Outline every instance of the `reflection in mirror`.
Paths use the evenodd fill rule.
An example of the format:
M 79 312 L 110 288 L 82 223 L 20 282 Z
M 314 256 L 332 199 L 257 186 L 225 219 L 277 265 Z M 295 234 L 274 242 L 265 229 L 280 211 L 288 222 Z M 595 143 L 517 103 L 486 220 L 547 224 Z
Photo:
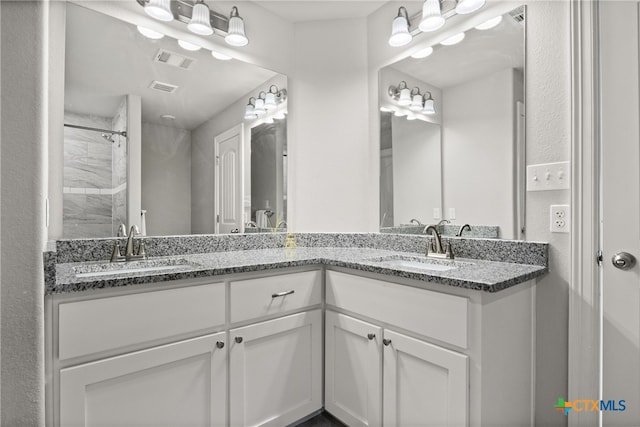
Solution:
M 189 51 L 182 49 L 175 39 L 167 36 L 154 40 L 144 37 L 135 26 L 91 9 L 91 2 L 81 4 L 67 2 L 65 57 L 65 123 L 90 129 L 65 126 L 64 157 L 63 222 L 65 238 L 107 237 L 116 235 L 120 224 L 141 224 L 141 213 L 146 210 L 146 231 L 148 235 L 210 234 L 215 232 L 217 220 L 230 217 L 221 211 L 225 206 L 215 201 L 216 187 L 222 191 L 233 187 L 234 213 L 232 231 L 241 231 L 262 205 L 252 206 L 251 176 L 267 171 L 264 165 L 251 163 L 252 129 L 266 119 L 244 120 L 245 108 L 249 99 L 269 90 L 272 85 L 284 89 L 287 85 L 286 76 L 241 61 L 215 59 L 209 50 Z M 216 178 L 215 140 L 231 129 L 241 129 L 233 156 L 234 182 L 223 185 Z M 273 219 L 285 219 L 285 191 L 263 197 L 261 203 L 268 199 L 271 209 L 279 209 Z M 283 177 L 286 165 L 281 154 L 279 163 L 274 160 L 270 163 Z M 277 111 L 286 112 L 286 100 Z M 280 127 L 287 134 L 284 122 Z
M 503 15 L 496 26 L 483 29 L 469 28 L 462 43 L 450 46 L 436 45 L 432 54 L 424 58 L 408 57 L 381 70 L 379 91 L 381 114 L 381 231 L 400 232 L 421 232 L 424 227 L 416 224 L 433 224 L 446 220 L 448 225 L 440 227 L 444 234 L 456 235 L 463 224 L 470 224 L 471 231 L 465 228 L 462 236 L 524 239 L 524 209 L 524 23 L 525 11 L 523 6 Z M 389 86 L 396 86 L 404 80 L 409 88 L 419 87 L 421 93 L 431 92 L 435 101 L 436 115 L 425 115 L 411 110 L 389 94 Z M 397 122 L 408 123 L 407 115 L 415 128 L 424 128 L 423 136 L 399 128 Z M 440 150 L 427 153 L 435 137 L 439 134 Z M 399 152 L 407 144 L 413 156 Z

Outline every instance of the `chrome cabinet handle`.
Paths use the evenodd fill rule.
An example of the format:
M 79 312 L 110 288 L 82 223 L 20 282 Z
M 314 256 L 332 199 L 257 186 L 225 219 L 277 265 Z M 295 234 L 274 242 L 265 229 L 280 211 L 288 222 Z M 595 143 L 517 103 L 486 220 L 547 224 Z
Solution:
M 383 343 L 385 346 L 389 346 L 391 343 L 392 342 L 391 339 L 383 339 Z
M 224 348 L 225 344 L 224 342 L 218 341 L 216 343 L 216 347 L 220 349 Z
M 371 333 L 370 332 L 367 336 L 367 337 L 369 340 L 373 340 L 375 338 L 375 334 Z
M 636 261 L 635 257 L 631 254 L 626 252 L 622 252 L 615 254 L 612 258 L 612 262 L 615 267 L 622 270 L 627 270 L 631 268 L 635 265 Z
M 291 290 L 282 292 L 277 293 L 273 293 L 272 295 L 272 299 L 273 298 L 283 297 L 289 295 L 294 294 L 295 291 L 294 290 Z
M 243 342 L 243 338 L 241 337 L 235 337 L 235 342 L 238 343 L 238 344 Z

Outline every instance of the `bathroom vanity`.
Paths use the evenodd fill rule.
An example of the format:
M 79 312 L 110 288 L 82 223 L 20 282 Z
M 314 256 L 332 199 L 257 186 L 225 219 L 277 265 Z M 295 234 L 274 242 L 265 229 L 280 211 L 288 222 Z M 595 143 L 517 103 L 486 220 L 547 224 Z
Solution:
M 532 424 L 534 351 L 534 278 L 546 272 L 546 265 L 467 259 L 424 261 L 424 266 L 408 263 L 421 259 L 419 254 L 364 247 L 300 247 L 293 249 L 277 247 L 254 250 L 239 250 L 175 256 L 147 261 L 148 269 L 125 274 L 126 267 L 100 262 L 58 262 L 47 289 L 48 421 L 53 426 L 90 425 L 290 425 L 324 408 L 348 425 L 447 425 Z M 520 243 L 538 246 L 546 254 L 546 244 Z

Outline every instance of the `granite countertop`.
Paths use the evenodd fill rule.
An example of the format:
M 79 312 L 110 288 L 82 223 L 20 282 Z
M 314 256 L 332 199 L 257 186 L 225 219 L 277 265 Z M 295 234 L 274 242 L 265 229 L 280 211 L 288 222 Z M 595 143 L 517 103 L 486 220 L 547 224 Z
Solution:
M 398 277 L 424 282 L 488 292 L 496 292 L 540 276 L 548 271 L 546 266 L 463 258 L 428 261 L 445 267 L 452 266 L 456 268 L 445 271 L 422 270 L 411 267 L 411 261 L 425 261 L 424 254 L 365 248 L 301 247 L 293 249 L 279 248 L 217 252 L 152 258 L 142 261 L 133 261 L 127 264 L 113 263 L 106 261 L 72 262 L 55 264 L 55 277 L 46 281 L 46 294 L 57 294 L 94 289 L 128 286 L 138 284 L 268 270 L 280 268 L 313 265 L 323 265 L 350 268 L 356 270 L 387 275 L 392 279 Z M 404 266 L 394 265 L 384 261 L 389 259 L 407 260 L 409 265 Z M 128 269 L 126 273 L 110 273 L 115 269 Z M 164 270 L 150 270 L 159 266 Z

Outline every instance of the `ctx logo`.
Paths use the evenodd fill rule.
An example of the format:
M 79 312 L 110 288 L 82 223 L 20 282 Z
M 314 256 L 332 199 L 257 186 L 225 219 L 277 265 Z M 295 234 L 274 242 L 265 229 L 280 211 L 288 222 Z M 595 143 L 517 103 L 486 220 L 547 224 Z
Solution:
M 620 400 L 617 401 L 613 400 L 582 400 L 566 401 L 562 398 L 558 398 L 557 404 L 555 405 L 555 409 L 564 413 L 566 417 L 571 410 L 579 412 L 620 411 L 626 411 L 626 400 Z

